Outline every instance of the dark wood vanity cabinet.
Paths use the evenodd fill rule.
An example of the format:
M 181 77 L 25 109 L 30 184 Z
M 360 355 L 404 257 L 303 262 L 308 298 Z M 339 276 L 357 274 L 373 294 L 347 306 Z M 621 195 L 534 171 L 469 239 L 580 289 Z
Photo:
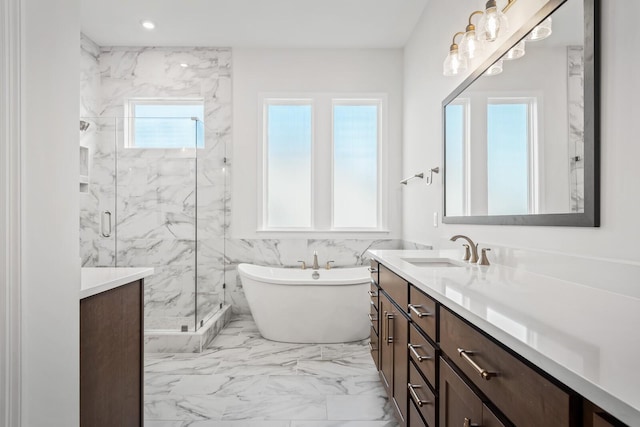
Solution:
M 80 300 L 80 427 L 139 427 L 143 425 L 143 281 L 139 280 Z
M 378 323 L 379 373 L 390 399 L 395 405 L 400 425 L 412 427 L 514 427 L 618 427 L 624 425 L 518 356 L 423 292 L 380 264 L 374 267 L 378 273 Z

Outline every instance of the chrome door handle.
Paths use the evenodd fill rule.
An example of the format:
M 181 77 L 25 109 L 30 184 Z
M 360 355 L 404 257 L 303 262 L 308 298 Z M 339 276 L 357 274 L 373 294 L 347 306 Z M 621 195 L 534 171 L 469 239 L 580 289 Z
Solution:
M 369 313 L 368 316 L 370 321 L 373 322 L 377 322 L 378 318 L 376 316 L 375 319 L 372 315 L 372 314 Z
M 430 316 L 434 315 L 433 314 L 429 312 L 422 312 L 418 310 L 418 308 L 422 308 L 422 305 L 417 305 L 409 304 L 408 306 L 410 310 L 416 314 L 419 318 Z
M 378 270 L 370 267 L 368 269 L 370 273 L 378 273 Z
M 112 230 L 112 226 L 111 219 L 112 215 L 111 212 L 106 210 L 102 212 L 101 219 L 101 234 L 102 236 L 107 238 L 111 236 Z M 108 226 L 108 231 L 105 232 L 105 221 Z M 106 216 L 106 221 L 105 219 Z
M 370 290 L 369 292 L 368 290 L 368 295 L 371 297 L 377 297 L 378 295 L 378 294 Z
M 391 323 L 389 322 L 394 319 L 394 315 L 390 313 L 386 313 L 387 323 L 387 344 L 390 344 L 394 342 L 393 340 L 394 340 L 393 336 L 390 335 L 391 327 Z

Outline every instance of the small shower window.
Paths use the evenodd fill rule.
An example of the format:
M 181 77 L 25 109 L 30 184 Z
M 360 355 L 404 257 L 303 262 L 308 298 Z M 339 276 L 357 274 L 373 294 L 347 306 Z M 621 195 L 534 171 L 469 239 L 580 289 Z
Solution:
M 150 149 L 171 149 L 204 148 L 204 100 L 200 98 L 195 99 L 177 98 L 137 98 L 128 100 L 125 107 L 126 121 L 125 148 Z

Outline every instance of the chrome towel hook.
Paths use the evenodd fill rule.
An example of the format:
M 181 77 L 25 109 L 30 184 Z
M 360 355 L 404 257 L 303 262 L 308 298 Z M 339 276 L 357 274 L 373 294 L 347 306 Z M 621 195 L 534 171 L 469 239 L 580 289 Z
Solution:
M 433 175 L 434 173 L 438 174 L 439 172 L 439 167 L 435 167 L 428 170 L 429 175 L 427 176 L 426 181 L 426 185 L 431 185 L 433 182 Z

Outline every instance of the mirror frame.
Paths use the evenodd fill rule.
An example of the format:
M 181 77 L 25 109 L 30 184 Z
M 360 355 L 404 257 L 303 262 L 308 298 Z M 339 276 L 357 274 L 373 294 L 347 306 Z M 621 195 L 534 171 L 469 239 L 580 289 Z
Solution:
M 584 5 L 584 187 L 584 212 L 576 213 L 568 213 L 508 215 L 448 216 L 446 210 L 446 106 L 455 99 L 513 46 L 527 35 L 531 30 L 568 0 L 549 0 L 531 19 L 506 41 L 444 100 L 442 104 L 443 156 L 443 223 L 450 224 L 518 225 L 529 226 L 554 226 L 599 227 L 600 223 L 600 39 L 600 0 L 582 0 Z

